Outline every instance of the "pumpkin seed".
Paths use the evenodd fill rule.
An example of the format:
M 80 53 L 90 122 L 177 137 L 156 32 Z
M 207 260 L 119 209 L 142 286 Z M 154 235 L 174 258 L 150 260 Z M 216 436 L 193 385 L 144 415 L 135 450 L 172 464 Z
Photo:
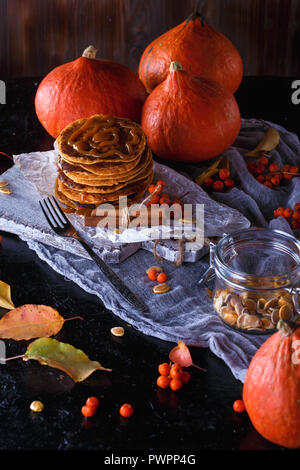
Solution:
M 237 314 L 233 313 L 229 313 L 225 314 L 223 318 L 224 320 L 225 321 L 231 325 L 235 325 L 238 317 Z
M 242 329 L 257 328 L 261 326 L 262 324 L 260 318 L 255 315 L 243 314 L 239 316 L 237 322 L 237 326 Z
M 273 309 L 271 316 L 271 320 L 274 325 L 278 325 L 277 324 L 279 320 L 279 309 Z
M 30 407 L 31 411 L 38 412 L 42 412 L 44 409 L 44 404 L 40 401 L 37 400 L 33 401 L 30 405 Z
M 0 188 L 2 188 L 8 185 L 9 184 L 5 181 L 0 181 Z
M 265 311 L 268 311 L 268 309 L 273 307 L 277 306 L 278 299 L 275 297 L 272 298 L 265 303 L 264 308 Z
M 122 327 L 115 327 L 111 328 L 111 334 L 115 336 L 122 337 L 120 336 L 124 336 L 125 332 L 124 328 Z
M 235 310 L 238 315 L 242 315 L 241 314 L 243 310 L 243 306 L 242 303 L 238 297 L 237 298 L 233 297 L 231 300 L 231 305 L 233 305 Z
M 242 303 L 246 309 L 247 308 L 250 312 L 256 312 L 256 306 L 257 306 L 255 301 L 254 300 L 250 298 L 245 298 L 247 299 L 242 299 Z
M 286 303 L 280 307 L 279 314 L 279 318 L 283 320 L 289 320 L 292 318 L 293 314 L 293 310 L 290 304 Z
M 235 312 L 230 306 L 226 305 L 224 306 L 222 306 L 219 310 L 219 312 L 224 319 L 225 314 L 226 315 L 231 315 L 236 314 Z
M 264 307 L 266 303 L 266 299 L 262 298 L 259 298 L 256 305 L 256 309 L 257 313 L 263 314 L 264 312 L 265 314 Z
M 5 187 L 0 187 L 0 193 L 5 194 L 11 194 L 12 192 L 9 188 Z
M 270 318 L 262 318 L 262 325 L 264 329 L 273 329 L 275 325 L 273 323 Z
M 156 294 L 162 294 L 168 292 L 171 288 L 167 283 L 163 283 L 158 285 L 157 285 L 153 287 L 153 292 Z
M 146 274 L 148 274 L 149 270 L 152 269 L 156 270 L 157 273 L 161 273 L 162 272 L 162 268 L 158 266 L 153 266 L 149 267 L 146 271 Z

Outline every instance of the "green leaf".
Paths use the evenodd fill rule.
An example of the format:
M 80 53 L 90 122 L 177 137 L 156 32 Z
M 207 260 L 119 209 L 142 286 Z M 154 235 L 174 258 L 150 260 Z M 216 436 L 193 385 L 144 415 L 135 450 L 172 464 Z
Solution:
M 23 359 L 25 361 L 32 359 L 36 360 L 41 364 L 50 366 L 61 370 L 68 374 L 75 382 L 79 382 L 83 381 L 96 370 L 112 371 L 110 369 L 106 369 L 97 361 L 91 361 L 87 355 L 82 351 L 69 344 L 60 342 L 51 338 L 39 338 L 31 343 L 28 347 Z

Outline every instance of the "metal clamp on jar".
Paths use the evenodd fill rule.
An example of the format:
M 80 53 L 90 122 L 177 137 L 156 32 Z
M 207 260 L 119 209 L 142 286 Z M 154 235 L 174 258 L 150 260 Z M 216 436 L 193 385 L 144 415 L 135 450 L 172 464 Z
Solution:
M 210 266 L 199 282 L 199 286 L 215 277 L 215 283 L 213 291 L 213 307 L 226 324 L 240 331 L 258 334 L 268 334 L 274 332 L 279 319 L 288 320 L 295 320 L 299 314 L 300 272 L 300 242 L 289 234 L 276 230 L 254 228 L 225 235 L 217 244 L 211 244 L 210 250 Z

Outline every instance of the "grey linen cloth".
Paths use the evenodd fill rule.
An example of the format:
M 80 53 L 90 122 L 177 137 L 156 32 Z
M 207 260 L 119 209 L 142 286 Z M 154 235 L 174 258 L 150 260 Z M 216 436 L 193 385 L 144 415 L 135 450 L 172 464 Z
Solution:
M 268 336 L 242 333 L 233 330 L 225 325 L 213 310 L 211 298 L 204 287 L 198 289 L 197 282 L 208 266 L 207 257 L 193 263 L 186 263 L 180 267 L 166 261 L 160 264 L 169 276 L 168 282 L 173 289 L 164 295 L 154 295 L 152 291 L 153 284 L 145 274 L 145 269 L 154 264 L 154 256 L 149 252 L 140 249 L 122 262 L 113 266 L 114 270 L 137 295 L 145 301 L 149 308 L 149 313 L 140 313 L 132 308 L 116 293 L 91 260 L 75 254 L 70 249 L 66 250 L 38 241 L 24 232 L 22 237 L 41 259 L 45 261 L 56 271 L 76 283 L 86 291 L 99 297 L 107 308 L 123 320 L 129 323 L 143 333 L 168 341 L 183 341 L 189 346 L 209 347 L 211 351 L 225 362 L 236 378 L 243 382 L 252 356 Z M 253 225 L 279 229 L 292 233 L 288 224 L 283 218 L 273 219 L 273 210 L 280 205 L 292 207 L 296 202 L 300 202 L 300 179 L 296 177 L 284 187 L 272 190 L 260 184 L 248 172 L 243 154 L 256 146 L 270 126 L 277 128 L 281 134 L 280 145 L 271 153 L 273 161 L 288 164 L 300 165 L 300 144 L 297 136 L 274 124 L 254 120 L 243 120 L 240 134 L 233 146 L 224 153 L 229 159 L 236 176 L 240 181 L 239 187 L 234 188 L 226 193 L 212 193 L 212 198 L 221 203 L 238 210 L 246 216 Z M 193 178 L 204 169 L 206 165 L 186 165 L 184 174 Z

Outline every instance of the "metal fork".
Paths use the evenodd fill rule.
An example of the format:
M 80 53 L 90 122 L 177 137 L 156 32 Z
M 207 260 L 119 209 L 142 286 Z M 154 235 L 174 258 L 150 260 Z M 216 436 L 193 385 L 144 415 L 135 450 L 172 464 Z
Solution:
M 39 201 L 41 208 L 48 223 L 55 233 L 61 236 L 73 238 L 77 240 L 90 256 L 97 265 L 100 270 L 123 297 L 129 303 L 139 310 L 146 312 L 148 311 L 148 307 L 139 299 L 129 289 L 117 275 L 90 247 L 78 234 L 76 230 L 67 218 L 59 206 L 59 205 L 54 197 L 48 197 Z

